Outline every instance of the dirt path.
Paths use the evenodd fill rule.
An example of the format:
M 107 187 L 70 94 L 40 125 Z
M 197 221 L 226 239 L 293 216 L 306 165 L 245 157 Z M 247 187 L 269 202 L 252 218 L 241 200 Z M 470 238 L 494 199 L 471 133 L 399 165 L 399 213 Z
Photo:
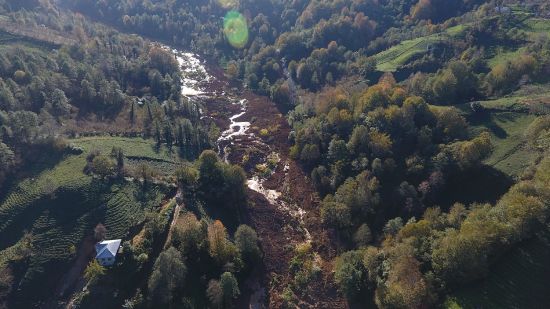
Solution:
M 164 245 L 164 249 L 166 249 L 170 246 L 172 235 L 173 229 L 177 222 L 180 215 L 181 211 L 184 206 L 179 204 L 176 204 L 175 208 L 174 208 L 172 216 L 172 220 L 168 228 L 168 232 Z M 177 198 L 172 199 L 175 201 L 176 199 Z
M 60 281 L 55 289 L 51 299 L 42 307 L 48 309 L 59 308 L 60 304 L 71 299 L 74 292 L 82 289 L 85 284 L 85 280 L 83 279 L 82 275 L 90 260 L 94 258 L 95 250 L 95 242 L 92 235 L 84 239 L 77 252 L 75 261 L 70 269 Z M 65 308 L 70 308 L 71 301 L 70 300 Z

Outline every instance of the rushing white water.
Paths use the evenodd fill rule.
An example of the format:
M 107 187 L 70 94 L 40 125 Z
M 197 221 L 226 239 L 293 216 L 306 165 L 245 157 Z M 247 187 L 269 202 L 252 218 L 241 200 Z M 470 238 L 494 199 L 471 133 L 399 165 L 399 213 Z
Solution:
M 247 99 L 243 99 L 232 104 L 238 104 L 240 108 L 240 112 L 234 115 L 229 118 L 230 122 L 229 128 L 223 132 L 217 141 L 219 155 L 223 156 L 224 162 L 228 162 L 229 151 L 228 147 L 234 144 L 236 139 L 240 137 L 249 137 L 254 138 L 254 135 L 247 133 L 252 123 L 245 121 L 236 121 L 246 113 L 247 109 Z
M 202 61 L 194 54 L 180 51 L 176 49 L 171 49 L 166 46 L 161 46 L 166 50 L 171 51 L 174 55 L 182 74 L 181 82 L 182 82 L 181 92 L 182 96 L 189 98 L 192 97 L 207 95 L 206 84 L 212 80 L 212 76 L 208 72 Z
M 224 131 L 218 141 L 218 142 L 227 140 L 231 140 L 239 136 L 252 136 L 252 134 L 248 134 L 247 132 L 251 126 L 251 122 L 241 121 L 237 121 L 237 119 L 243 116 L 246 112 L 246 103 L 247 103 L 246 99 L 241 99 L 238 103 L 241 107 L 241 112 L 229 118 L 230 122 L 229 130 Z
M 292 217 L 298 221 L 305 235 L 306 242 L 311 242 L 312 238 L 311 234 L 305 226 L 305 221 L 306 211 L 300 207 L 296 204 L 290 204 L 283 200 L 282 199 L 283 194 L 275 190 L 267 189 L 263 184 L 264 180 L 257 176 L 255 176 L 247 180 L 247 186 L 252 190 L 261 194 L 273 205 L 277 206 L 283 212 L 288 214 Z M 284 170 L 286 174 L 289 169 L 289 165 L 285 164 Z
M 277 205 L 279 199 L 282 195 L 283 194 L 275 190 L 266 189 L 263 185 L 263 182 L 259 177 L 255 176 L 254 177 L 248 180 L 247 182 L 247 186 L 252 190 L 261 194 L 272 204 Z

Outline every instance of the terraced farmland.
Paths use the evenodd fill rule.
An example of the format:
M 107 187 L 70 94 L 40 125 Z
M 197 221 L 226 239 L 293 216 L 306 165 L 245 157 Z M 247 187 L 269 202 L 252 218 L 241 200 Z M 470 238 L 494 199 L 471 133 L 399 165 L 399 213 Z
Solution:
M 127 238 L 131 228 L 143 222 L 147 211 L 153 211 L 161 202 L 167 192 L 158 186 L 144 191 L 141 184 L 132 182 L 107 182 L 96 179 L 83 173 L 87 155 L 91 149 L 98 149 L 105 153 L 109 153 L 113 145 L 120 147 L 129 155 L 152 160 L 175 162 L 167 153 L 155 153 L 151 147 L 152 143 L 141 139 L 93 138 L 77 140 L 84 149 L 84 153 L 65 157 L 56 164 L 21 181 L 13 187 L 0 202 L 0 232 L 3 236 L 0 240 L 0 267 L 18 259 L 23 237 L 27 231 L 31 236 L 31 255 L 26 261 L 21 273 L 20 292 L 21 298 L 27 301 L 47 298 L 52 291 L 42 287 L 47 286 L 54 286 L 63 274 L 60 270 L 67 269 L 77 250 L 84 238 L 91 235 L 96 224 L 102 223 L 107 227 L 107 238 Z

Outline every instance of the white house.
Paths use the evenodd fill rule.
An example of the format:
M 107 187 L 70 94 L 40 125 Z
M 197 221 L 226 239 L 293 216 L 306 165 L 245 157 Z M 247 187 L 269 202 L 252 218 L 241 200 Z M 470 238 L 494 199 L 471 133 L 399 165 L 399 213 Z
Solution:
M 121 242 L 120 238 L 115 240 L 108 240 L 100 242 L 95 245 L 96 253 L 96 259 L 100 265 L 105 266 L 109 266 L 114 265 L 116 258 Z
M 502 6 L 498 6 L 494 8 L 497 13 L 509 15 L 513 12 L 512 11 L 510 7 Z

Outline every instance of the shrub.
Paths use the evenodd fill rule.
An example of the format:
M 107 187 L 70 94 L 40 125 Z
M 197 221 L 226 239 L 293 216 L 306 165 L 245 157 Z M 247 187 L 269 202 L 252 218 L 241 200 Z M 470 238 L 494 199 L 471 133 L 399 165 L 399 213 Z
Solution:
M 347 297 L 351 299 L 358 296 L 363 287 L 366 276 L 365 275 L 365 271 L 362 260 L 363 256 L 360 251 L 349 251 L 337 258 L 335 266 L 335 279 L 341 290 Z
M 93 259 L 88 265 L 84 273 L 84 278 L 87 280 L 88 284 L 92 284 L 96 282 L 99 278 L 105 274 L 105 268 L 98 263 L 97 260 Z

